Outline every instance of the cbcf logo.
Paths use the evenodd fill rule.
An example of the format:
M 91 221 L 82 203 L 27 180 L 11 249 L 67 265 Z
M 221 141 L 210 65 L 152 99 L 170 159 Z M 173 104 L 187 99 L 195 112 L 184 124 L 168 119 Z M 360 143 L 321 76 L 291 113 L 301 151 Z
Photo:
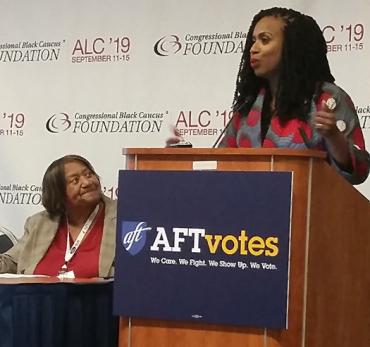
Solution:
M 165 36 L 160 39 L 155 43 L 154 47 L 154 51 L 157 55 L 162 56 L 168 56 L 172 54 L 176 54 L 182 47 L 182 45 L 177 35 L 168 35 L 170 36 Z
M 68 130 L 71 126 L 71 122 L 67 113 L 62 112 L 60 113 L 55 114 L 48 119 L 46 123 L 46 128 L 49 132 L 53 133 L 57 133 L 62 132 Z

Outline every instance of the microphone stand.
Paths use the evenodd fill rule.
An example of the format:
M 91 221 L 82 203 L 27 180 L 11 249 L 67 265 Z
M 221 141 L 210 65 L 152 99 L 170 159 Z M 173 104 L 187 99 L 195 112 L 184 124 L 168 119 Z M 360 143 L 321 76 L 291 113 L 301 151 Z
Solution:
M 233 114 L 220 134 L 217 138 L 215 142 L 212 147 L 213 148 L 214 148 L 219 145 L 219 142 L 222 137 L 227 129 L 231 123 L 234 117 L 237 112 L 242 112 L 250 105 L 252 100 L 253 100 L 253 97 L 249 96 L 245 101 L 233 110 Z
M 229 126 L 235 115 L 235 112 L 237 111 L 233 111 L 233 114 L 228 121 L 226 125 L 223 129 L 219 136 L 217 138 L 212 147 L 212 148 L 216 148 L 219 144 L 219 142 L 224 134 L 226 130 Z

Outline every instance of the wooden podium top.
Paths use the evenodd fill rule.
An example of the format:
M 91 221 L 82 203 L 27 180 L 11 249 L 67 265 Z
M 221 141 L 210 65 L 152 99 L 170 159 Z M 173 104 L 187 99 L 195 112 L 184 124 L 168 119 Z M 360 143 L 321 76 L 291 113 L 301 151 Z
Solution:
M 253 156 L 282 156 L 303 157 L 326 158 L 326 153 L 322 151 L 306 149 L 268 148 L 123 148 L 122 153 L 124 155 L 174 155 L 172 154 L 181 155 L 216 155 Z

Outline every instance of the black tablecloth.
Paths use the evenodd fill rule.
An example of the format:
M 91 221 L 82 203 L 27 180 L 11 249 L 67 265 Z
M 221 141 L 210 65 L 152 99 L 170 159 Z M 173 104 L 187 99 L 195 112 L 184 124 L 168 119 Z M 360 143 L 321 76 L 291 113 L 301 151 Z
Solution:
M 0 284 L 0 347 L 95 347 L 117 347 L 118 341 L 118 318 L 112 315 L 112 298 L 113 282 L 93 284 L 54 283 L 46 284 Z

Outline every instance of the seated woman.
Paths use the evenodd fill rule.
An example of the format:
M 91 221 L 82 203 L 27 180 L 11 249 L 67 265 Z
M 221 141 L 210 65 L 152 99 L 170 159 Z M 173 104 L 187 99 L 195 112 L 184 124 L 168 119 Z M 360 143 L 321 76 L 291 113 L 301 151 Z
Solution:
M 25 233 L 18 243 L 8 251 L 0 256 L 0 273 L 14 273 L 47 275 L 54 276 L 68 272 L 71 277 L 104 277 L 113 276 L 114 272 L 115 239 L 116 219 L 116 202 L 106 197 L 102 193 L 99 178 L 92 166 L 85 158 L 77 155 L 67 155 L 53 162 L 47 169 L 42 181 L 42 203 L 46 210 L 38 213 L 28 218 L 25 224 Z

